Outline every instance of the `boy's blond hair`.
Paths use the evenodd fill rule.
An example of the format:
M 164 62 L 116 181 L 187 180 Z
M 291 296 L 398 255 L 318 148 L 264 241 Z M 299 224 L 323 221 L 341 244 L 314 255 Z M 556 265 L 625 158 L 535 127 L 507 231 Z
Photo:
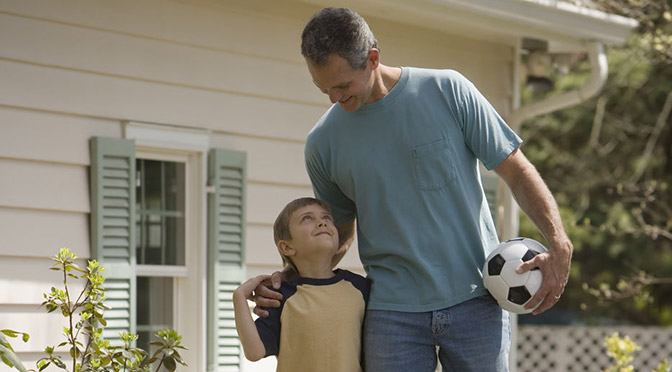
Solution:
M 302 197 L 294 200 L 288 203 L 280 212 L 273 225 L 274 239 L 276 247 L 281 240 L 292 240 L 290 229 L 290 221 L 293 214 L 298 210 L 306 206 L 313 205 L 318 205 L 325 209 L 331 215 L 331 210 L 327 204 L 323 201 L 312 197 Z M 298 275 L 299 272 L 292 260 L 281 252 L 279 252 L 283 260 L 283 266 L 288 267 L 292 270 L 294 274 Z

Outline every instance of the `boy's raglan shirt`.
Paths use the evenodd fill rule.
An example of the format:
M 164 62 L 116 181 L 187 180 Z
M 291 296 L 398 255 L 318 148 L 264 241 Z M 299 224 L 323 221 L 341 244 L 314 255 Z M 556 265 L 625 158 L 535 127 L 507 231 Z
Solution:
M 369 283 L 367 279 L 350 271 L 337 269 L 334 277 L 326 279 L 299 278 L 288 282 L 283 282 L 280 289 L 283 299 L 279 308 L 265 308 L 270 312 L 267 318 L 258 318 L 255 322 L 258 331 L 266 350 L 266 356 L 278 355 L 277 371 L 361 371 L 360 359 L 361 355 L 361 333 L 369 292 Z

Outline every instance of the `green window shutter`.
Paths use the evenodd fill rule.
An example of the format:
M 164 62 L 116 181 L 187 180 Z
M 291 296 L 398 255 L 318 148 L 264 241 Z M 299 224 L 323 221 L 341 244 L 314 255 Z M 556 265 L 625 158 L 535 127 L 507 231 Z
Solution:
M 498 227 L 498 216 L 497 209 L 498 211 L 499 191 L 499 179 L 496 177 L 486 176 L 482 176 L 482 182 L 486 197 L 495 226 Z
M 135 268 L 136 264 L 135 243 L 135 145 L 134 141 L 122 139 L 97 137 L 91 139 L 91 180 L 91 256 L 102 264 L 105 269 L 103 274 L 106 278 L 105 283 L 107 302 L 111 309 L 104 311 L 107 324 L 102 335 L 114 345 L 123 345 L 119 333 L 123 331 L 135 334 L 136 322 L 136 277 Z
M 241 347 L 236 333 L 232 297 L 233 291 L 240 284 L 244 274 L 245 248 L 246 157 L 245 153 L 220 149 L 212 149 L 209 155 L 209 184 L 214 190 L 208 197 L 208 282 L 207 369 L 214 372 L 239 371 L 241 363 Z

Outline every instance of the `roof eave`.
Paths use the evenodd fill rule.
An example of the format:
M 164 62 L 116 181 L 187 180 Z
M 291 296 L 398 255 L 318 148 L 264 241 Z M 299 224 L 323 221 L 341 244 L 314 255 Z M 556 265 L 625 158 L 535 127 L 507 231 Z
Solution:
M 363 15 L 410 24 L 452 33 L 468 30 L 469 34 L 475 37 L 506 39 L 511 40 L 530 37 L 567 44 L 582 44 L 588 41 L 595 41 L 610 45 L 623 45 L 638 24 L 635 20 L 591 9 L 579 7 L 565 2 L 548 0 L 342 0 L 334 2 L 330 0 L 302 0 L 306 2 L 322 6 L 343 6 L 350 7 Z
M 610 45 L 621 45 L 625 43 L 632 32 L 639 24 L 636 20 L 588 8 L 578 6 L 563 1 L 545 0 L 424 0 L 428 2 L 440 4 L 465 10 L 536 29 L 544 30 L 565 35 L 583 40 L 597 41 Z

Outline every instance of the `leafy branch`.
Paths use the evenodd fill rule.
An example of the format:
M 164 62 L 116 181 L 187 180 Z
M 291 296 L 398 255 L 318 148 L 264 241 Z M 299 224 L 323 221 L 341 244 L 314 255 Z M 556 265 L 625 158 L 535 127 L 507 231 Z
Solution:
M 3 335 L 14 338 L 21 335 L 23 341 L 27 342 L 29 338 L 28 334 L 11 330 L 2 330 L 0 334 L 0 358 L 5 364 L 22 372 L 41 372 L 51 365 L 70 372 L 148 372 L 153 364 L 156 364 L 155 372 L 163 367 L 169 371 L 175 371 L 178 365 L 187 366 L 178 351 L 187 349 L 181 343 L 181 337 L 175 330 L 162 330 L 157 333 L 158 342 L 150 342 L 158 348 L 150 359 L 146 351 L 132 346 L 139 336 L 125 332 L 120 333 L 123 346 L 112 346 L 110 341 L 102 338 L 102 328 L 108 325 L 103 315 L 105 309 L 110 309 L 105 303 L 105 289 L 103 285 L 105 279 L 102 275 L 104 268 L 95 260 L 89 260 L 86 269 L 82 269 L 75 262 L 78 257 L 67 248 L 62 248 L 52 259 L 56 263 L 49 269 L 62 272 L 63 276 L 63 289 L 52 287 L 48 293 L 44 293 L 45 300 L 42 304 L 48 313 L 59 311 L 67 320 L 68 325 L 63 330 L 64 341 L 58 345 L 46 347 L 44 351 L 46 356 L 37 361 L 36 369 L 27 370 L 16 355 L 11 345 Z M 78 294 L 73 294 L 68 284 L 68 279 L 86 279 L 85 288 Z M 72 360 L 70 370 L 60 355 L 55 355 L 56 349 L 66 347 Z

